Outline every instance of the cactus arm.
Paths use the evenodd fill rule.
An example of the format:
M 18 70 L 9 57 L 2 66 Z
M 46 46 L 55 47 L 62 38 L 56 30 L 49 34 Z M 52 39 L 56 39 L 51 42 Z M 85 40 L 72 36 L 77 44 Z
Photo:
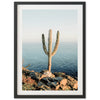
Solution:
M 49 30 L 49 34 L 48 43 L 48 70 L 51 71 L 51 60 L 52 54 L 51 56 L 52 50 L 52 30 Z
M 43 49 L 46 55 L 48 55 L 48 54 L 45 43 L 45 38 L 43 33 L 42 35 L 42 39 Z
M 52 49 L 52 30 L 49 30 L 49 34 L 48 41 L 48 54 L 51 55 Z
M 54 56 L 58 48 L 59 42 L 59 31 L 57 31 L 57 36 L 55 45 L 54 49 L 52 53 L 52 56 Z

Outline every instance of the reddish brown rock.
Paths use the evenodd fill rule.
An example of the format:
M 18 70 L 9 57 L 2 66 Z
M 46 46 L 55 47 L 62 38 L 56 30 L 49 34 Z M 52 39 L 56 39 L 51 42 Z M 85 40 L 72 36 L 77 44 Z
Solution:
M 22 83 L 24 84 L 37 85 L 36 81 L 32 79 L 31 78 L 30 76 L 26 77 L 23 73 L 22 78 Z
M 36 86 L 36 84 L 35 80 L 31 79 L 31 77 L 28 77 L 26 80 L 26 84 L 30 84 L 31 85 L 35 84 Z
M 71 87 L 73 89 L 78 89 L 78 81 L 74 80 L 73 81 L 69 80 L 67 81 L 67 85 Z
M 66 78 L 70 80 L 70 81 L 74 81 L 76 80 L 72 77 L 68 75 L 66 75 Z
M 61 86 L 62 90 L 70 90 L 72 88 L 70 86 L 66 85 L 65 86 Z
M 63 79 L 60 81 L 60 85 L 61 85 L 65 86 L 67 83 L 67 79 Z
M 22 83 L 24 84 L 26 81 L 26 77 L 23 73 L 22 78 Z
M 74 82 L 73 89 L 78 89 L 78 82 L 77 80 L 75 84 Z
M 61 85 L 57 85 L 55 90 L 58 90 L 60 86 Z

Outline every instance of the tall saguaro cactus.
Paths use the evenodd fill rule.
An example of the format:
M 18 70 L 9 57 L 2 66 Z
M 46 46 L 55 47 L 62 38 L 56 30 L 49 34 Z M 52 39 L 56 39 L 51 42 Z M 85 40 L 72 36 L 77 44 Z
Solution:
M 59 31 L 57 31 L 57 36 L 55 46 L 53 52 L 52 51 L 52 30 L 50 28 L 49 32 L 48 43 L 48 51 L 47 51 L 45 43 L 45 38 L 43 33 L 42 36 L 43 49 L 45 53 L 48 57 L 48 70 L 51 71 L 51 63 L 52 55 L 53 57 L 56 53 L 59 43 Z

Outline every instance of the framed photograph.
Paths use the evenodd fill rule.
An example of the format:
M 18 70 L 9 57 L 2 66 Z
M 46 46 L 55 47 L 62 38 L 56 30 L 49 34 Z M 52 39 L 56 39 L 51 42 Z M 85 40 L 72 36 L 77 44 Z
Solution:
M 86 77 L 85 60 L 85 33 L 86 35 L 85 29 L 86 25 L 85 22 L 85 18 L 86 14 L 85 11 L 86 7 L 85 2 L 14 2 L 14 97 L 17 98 L 85 98 L 86 96 L 86 86 L 86 82 L 85 75 Z

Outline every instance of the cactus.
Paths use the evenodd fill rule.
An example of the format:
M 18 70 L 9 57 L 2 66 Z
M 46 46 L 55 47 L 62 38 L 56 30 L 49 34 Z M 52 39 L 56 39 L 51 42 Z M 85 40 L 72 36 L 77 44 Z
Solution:
M 47 51 L 45 43 L 45 38 L 43 33 L 42 35 L 42 39 L 43 49 L 45 53 L 48 57 L 48 69 L 50 73 L 51 70 L 51 63 L 52 55 L 53 57 L 56 53 L 59 43 L 59 31 L 57 31 L 57 36 L 55 46 L 53 52 L 52 51 L 52 30 L 50 28 L 49 32 L 48 45 L 48 51 Z

